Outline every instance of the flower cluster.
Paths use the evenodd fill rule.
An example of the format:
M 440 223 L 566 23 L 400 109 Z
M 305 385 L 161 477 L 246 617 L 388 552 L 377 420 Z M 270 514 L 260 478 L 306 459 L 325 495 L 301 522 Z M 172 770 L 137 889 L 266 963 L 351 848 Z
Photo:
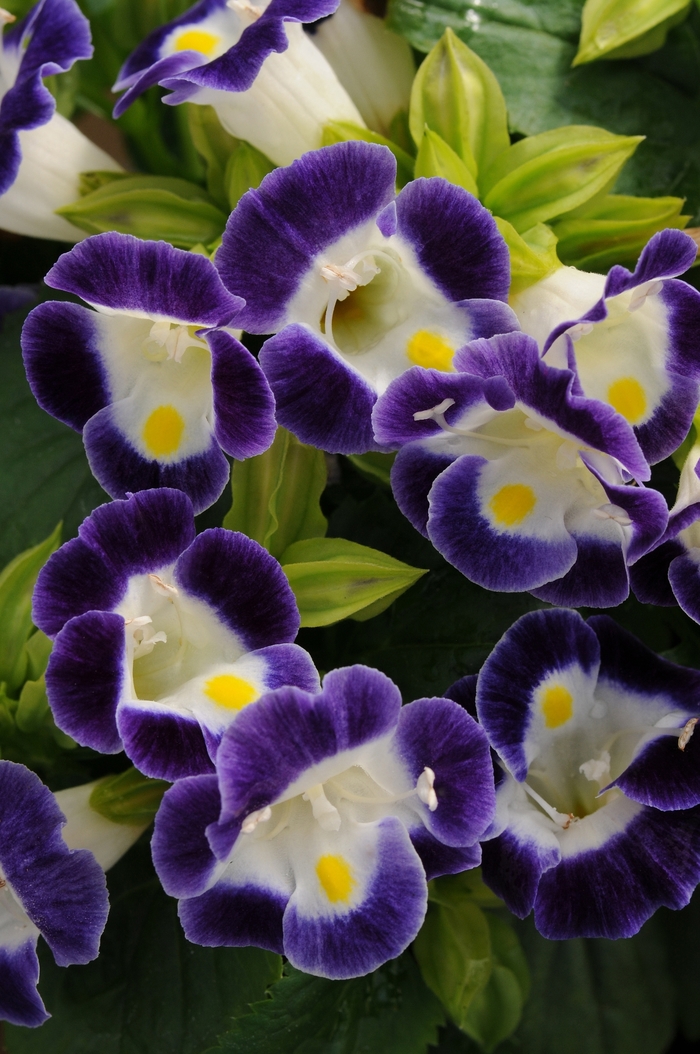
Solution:
M 155 815 L 151 854 L 163 889 L 176 899 L 186 938 L 205 946 L 256 946 L 285 955 L 297 969 L 338 980 L 366 974 L 404 951 L 423 926 L 431 879 L 483 865 L 484 881 L 521 918 L 534 909 L 536 926 L 548 938 L 631 936 L 659 906 L 682 908 L 700 880 L 700 676 L 655 655 L 605 615 L 584 619 L 569 608 L 618 606 L 633 588 L 642 601 L 678 605 L 700 623 L 700 445 L 689 453 L 674 509 L 650 483 L 652 466 L 676 451 L 690 430 L 700 397 L 700 293 L 679 278 L 696 259 L 696 243 L 678 229 L 654 234 L 632 272 L 617 264 L 604 276 L 557 265 L 537 281 L 514 287 L 504 225 L 467 189 L 476 178 L 447 142 L 432 138 L 447 174 L 397 181 L 403 150 L 385 139 L 407 103 L 413 68 L 409 48 L 376 20 L 334 0 L 203 0 L 149 35 L 126 61 L 116 83 L 118 114 L 156 84 L 172 92 L 163 102 L 212 108 L 222 140 L 233 136 L 265 154 L 273 170 L 247 183 L 218 241 L 191 250 L 111 230 L 83 240 L 59 258 L 45 279 L 64 299 L 41 302 L 28 316 L 21 336 L 26 375 L 39 406 L 81 434 L 92 474 L 110 497 L 44 565 L 34 587 L 32 621 L 52 644 L 44 679 L 55 726 L 85 748 L 126 757 L 146 779 L 171 782 Z M 526 614 L 507 631 L 476 676 L 466 677 L 439 696 L 407 702 L 386 674 L 360 664 L 319 673 L 311 655 L 295 641 L 301 622 L 293 580 L 266 546 L 238 531 L 194 523 L 224 493 L 231 465 L 269 452 L 280 426 L 317 451 L 355 456 L 395 453 L 390 481 L 399 510 L 464 577 L 489 590 L 530 593 L 557 608 Z M 36 1026 L 47 1016 L 36 990 L 39 932 L 62 965 L 94 958 L 107 911 L 103 874 L 146 827 L 134 822 L 117 836 L 88 785 L 53 794 L 23 764 L 0 763 L 0 1019 Z M 88 26 L 72 0 L 42 0 L 3 38 L 0 56 L 0 227 L 12 209 L 17 231 L 38 232 L 22 211 L 48 134 L 66 137 L 69 182 L 87 167 L 109 180 L 116 163 L 76 146 L 41 79 L 91 55 Z M 52 225 L 38 231 L 75 242 L 79 236 L 54 210 L 79 193 L 46 180 L 46 193 L 31 212 L 50 211 Z M 388 80 L 361 75 L 368 55 L 387 55 Z M 0 290 L 0 313 L 26 301 L 30 290 Z M 274 552 L 313 543 L 315 527 Z M 339 125 L 357 137 L 322 145 Z M 271 520 L 276 513 L 269 480 L 261 487 Z

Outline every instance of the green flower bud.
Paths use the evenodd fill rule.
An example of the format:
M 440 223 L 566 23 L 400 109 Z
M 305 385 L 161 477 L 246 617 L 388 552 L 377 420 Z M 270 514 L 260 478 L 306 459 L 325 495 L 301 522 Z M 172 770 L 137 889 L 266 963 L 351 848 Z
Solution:
M 132 767 L 114 776 L 107 777 L 96 782 L 89 798 L 89 807 L 113 823 L 137 826 L 146 825 L 152 821 L 169 784 L 162 780 L 149 778 Z
M 213 107 L 193 104 L 186 104 L 189 131 L 196 149 L 205 162 L 207 187 L 209 193 L 214 202 L 221 208 L 227 210 L 229 205 L 225 179 L 226 167 L 239 142 L 223 128 Z
M 250 189 L 258 187 L 266 175 L 273 171 L 276 166 L 262 153 L 250 144 L 241 140 L 237 144 L 233 153 L 227 163 L 224 175 L 224 187 L 230 209 L 234 209 L 242 196 Z
M 301 616 L 301 625 L 309 627 L 329 625 L 347 617 L 362 621 L 379 614 L 427 572 L 410 566 L 374 549 L 340 538 L 316 538 L 291 545 L 282 555 L 280 561 L 295 595 Z
M 475 196 L 478 196 L 478 189 L 475 179 L 467 166 L 455 152 L 441 137 L 426 126 L 425 131 L 420 143 L 415 168 L 415 178 L 421 177 L 440 176 L 452 183 L 461 186 Z
M 410 129 L 416 144 L 420 144 L 426 126 L 439 135 L 463 161 L 475 179 L 480 183 L 480 175 L 510 146 L 505 101 L 496 77 L 482 60 L 448 28 L 441 39 L 428 54 L 418 71 L 412 89 L 409 119 Z
M 571 66 L 580 65 L 601 58 L 631 58 L 651 53 L 663 45 L 669 30 L 685 18 L 691 5 L 687 0 L 586 0 L 582 14 L 582 28 L 578 51 Z
M 325 535 L 328 523 L 320 510 L 319 499 L 326 485 L 327 473 L 323 451 L 302 443 L 284 428 L 279 427 L 272 445 L 265 453 L 234 464 L 232 475 L 232 507 L 224 519 L 223 526 L 228 529 L 240 531 L 261 544 L 277 559 L 293 542 Z
M 511 266 L 511 280 L 510 293 L 515 294 L 546 277 L 562 265 L 557 253 L 557 238 L 550 227 L 541 222 L 520 235 L 511 224 L 499 217 L 495 217 L 495 221 L 509 249 Z
M 566 126 L 523 139 L 508 148 L 479 180 L 483 202 L 493 213 L 506 219 L 521 233 L 540 222 L 545 222 L 575 209 L 612 186 L 620 170 L 644 137 L 640 136 L 619 136 L 593 126 Z
M 185 180 L 163 176 L 141 175 L 129 175 L 108 182 L 71 204 L 56 211 L 79 228 L 91 234 L 114 230 L 135 235 L 144 239 L 167 240 L 177 247 L 188 249 L 198 243 L 208 244 L 223 232 L 227 217 L 212 201 L 202 188 Z

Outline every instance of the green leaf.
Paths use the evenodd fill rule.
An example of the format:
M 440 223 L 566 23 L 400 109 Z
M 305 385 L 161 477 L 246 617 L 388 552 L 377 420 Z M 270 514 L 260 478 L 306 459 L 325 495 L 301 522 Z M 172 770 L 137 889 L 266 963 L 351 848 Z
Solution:
M 395 453 L 384 453 L 371 451 L 360 455 L 347 455 L 349 461 L 363 474 L 374 480 L 378 480 L 387 486 L 390 486 L 390 473 L 396 456 Z
M 426 126 L 439 135 L 463 161 L 476 181 L 510 145 L 505 102 L 498 81 L 486 64 L 448 28 L 419 68 L 412 87 L 409 124 L 416 146 L 420 145 Z
M 228 161 L 224 175 L 224 190 L 226 194 L 229 209 L 234 209 L 241 197 L 250 189 L 258 187 L 265 176 L 275 169 L 275 165 L 261 152 L 245 141 L 239 141 L 233 153 Z
M 643 55 L 660 48 L 664 43 L 669 29 L 685 17 L 690 6 L 689 0 L 586 0 L 582 14 L 582 27 L 579 48 L 572 65 L 577 66 L 603 57 L 612 58 L 631 58 Z
M 429 904 L 425 922 L 414 942 L 414 950 L 424 981 L 440 1000 L 458 1027 L 464 1029 L 468 1010 L 473 1001 L 488 983 L 493 967 L 489 927 L 486 915 L 474 902 L 459 880 L 461 876 L 448 876 L 431 882 Z
M 64 524 L 64 538 L 72 537 L 85 516 L 97 505 L 108 499 L 91 474 L 80 436 L 39 408 L 27 384 L 22 363 L 19 335 L 27 311 L 20 311 L 7 317 L 0 338 L 0 374 L 3 380 L 0 390 L 0 566 L 21 551 L 45 538 L 61 519 Z M 67 299 L 65 295 L 44 289 L 51 299 Z
M 154 818 L 163 796 L 169 785 L 163 780 L 148 778 L 132 767 L 114 776 L 106 777 L 97 784 L 90 795 L 90 807 L 110 821 L 135 826 L 150 823 Z
M 143 839 L 108 874 L 111 908 L 98 960 L 85 966 L 57 967 L 47 947 L 40 941 L 41 975 L 39 989 L 53 1018 L 37 1030 L 6 1026 L 5 1041 L 8 1054 L 199 1054 L 208 1048 L 237 1015 L 247 1012 L 249 1004 L 262 998 L 267 986 L 280 976 L 281 957 L 255 948 L 204 948 L 186 942 L 177 915 L 175 902 L 164 894 L 153 872 L 147 840 Z
M 478 197 L 478 188 L 474 178 L 468 167 L 449 145 L 435 132 L 426 126 L 418 151 L 415 167 L 415 177 L 424 177 L 439 176 L 457 185 L 461 186 L 473 195 Z
M 205 162 L 207 172 L 206 177 L 208 191 L 215 204 L 228 212 L 229 202 L 225 177 L 227 164 L 234 153 L 239 142 L 222 127 L 213 107 L 194 104 L 185 104 L 188 116 L 188 127 L 195 147 Z
M 694 12 L 683 24 L 672 30 L 664 48 L 649 57 L 618 63 L 607 62 L 570 69 L 579 35 L 582 0 L 508 0 L 507 4 L 477 0 L 390 0 L 388 24 L 419 50 L 427 53 L 439 40 L 448 26 L 485 61 L 497 77 L 507 103 L 511 133 L 529 136 L 564 125 L 597 125 L 622 135 L 648 136 L 625 166 L 616 188 L 622 194 L 677 196 L 688 198 L 690 213 L 697 215 L 700 203 L 700 13 Z
M 180 248 L 189 248 L 198 243 L 209 243 L 222 233 L 228 218 L 211 200 L 202 188 L 185 180 L 166 176 L 137 175 L 123 178 L 107 183 L 76 201 L 55 211 L 75 225 L 91 234 L 114 230 L 135 235 L 144 239 L 163 239 Z
M 5 682 L 10 696 L 17 692 L 27 677 L 29 660 L 25 647 L 32 629 L 32 594 L 39 572 L 53 552 L 58 548 L 61 538 L 61 526 L 60 522 L 47 539 L 17 556 L 0 572 L 0 682 Z
M 516 294 L 555 271 L 561 264 L 557 251 L 557 237 L 550 227 L 541 223 L 520 234 L 515 229 L 511 224 L 499 217 L 495 217 L 495 221 L 501 234 L 507 243 L 510 255 L 511 273 L 510 294 Z
M 300 613 L 302 626 L 325 626 L 350 616 L 370 618 L 383 611 L 397 598 L 427 572 L 396 560 L 381 552 L 341 538 L 315 538 L 293 544 L 282 553 L 280 560 L 296 598 Z
M 397 184 L 400 189 L 414 178 L 414 160 L 409 153 L 396 143 L 379 134 L 349 122 L 333 121 L 324 126 L 322 137 L 322 146 L 346 141 L 359 140 L 385 146 L 393 153 L 397 163 Z
M 509 147 L 479 180 L 484 205 L 494 213 L 506 219 L 520 232 L 577 208 L 612 185 L 625 161 L 630 157 L 643 137 L 616 136 L 600 128 L 585 126 L 567 126 L 523 139 Z
M 489 912 L 487 916 L 492 952 L 493 968 L 486 984 L 476 995 L 468 1007 L 462 1026 L 465 1032 L 473 1038 L 488 1052 L 513 1034 L 520 1020 L 524 1003 L 530 990 L 529 971 L 523 950 L 511 924 L 499 915 Z
M 664 929 L 667 944 L 669 969 L 675 986 L 676 1006 L 682 1032 L 689 1041 L 700 1041 L 700 1001 L 696 998 L 700 983 L 700 895 L 696 892 L 688 906 L 681 911 L 670 911 L 663 908 L 658 914 L 657 919 Z
M 222 524 L 229 530 L 241 531 L 258 542 L 278 558 L 293 542 L 325 535 L 328 523 L 320 510 L 319 499 L 326 485 L 327 471 L 323 452 L 302 443 L 286 429 L 279 427 L 272 445 L 264 454 L 234 463 L 231 482 L 233 503 Z
M 231 1054 L 375 1054 L 427 1054 L 427 1047 L 437 1042 L 437 1028 L 445 1019 L 438 1001 L 422 982 L 419 970 L 408 953 L 367 976 L 345 981 L 334 981 L 302 974 L 287 965 L 283 979 L 271 987 L 268 999 L 251 1007 L 254 1013 L 237 1019 L 232 1030 L 221 1037 L 215 1051 Z
M 674 197 L 646 198 L 618 195 L 608 195 L 590 207 L 579 210 L 572 216 L 565 216 L 553 223 L 553 230 L 558 239 L 557 251 L 562 262 L 585 270 L 606 273 L 613 264 L 621 264 L 633 270 L 643 248 L 654 233 L 667 228 L 683 229 L 691 217 L 680 214 L 684 204 L 682 199 Z

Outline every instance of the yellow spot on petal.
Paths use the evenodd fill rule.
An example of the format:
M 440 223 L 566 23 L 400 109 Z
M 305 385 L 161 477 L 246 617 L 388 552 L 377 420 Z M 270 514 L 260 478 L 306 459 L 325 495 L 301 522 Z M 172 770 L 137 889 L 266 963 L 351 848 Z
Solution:
M 573 699 L 571 694 L 563 685 L 553 685 L 545 690 L 542 697 L 541 707 L 546 727 L 551 728 L 556 728 L 567 722 L 573 714 Z
M 426 330 L 420 330 L 413 335 L 408 342 L 407 349 L 407 356 L 410 361 L 422 367 L 435 369 L 447 372 L 453 371 L 452 361 L 455 349 L 439 335 Z
M 206 31 L 194 29 L 187 29 L 174 42 L 174 51 L 195 50 L 207 56 L 211 55 L 220 41 L 220 37 L 212 33 Z
M 239 711 L 257 698 L 258 692 L 254 685 L 243 679 L 231 674 L 222 674 L 210 678 L 206 683 L 204 689 L 205 695 L 218 705 L 227 709 Z
M 146 420 L 142 435 L 143 440 L 150 453 L 155 457 L 166 456 L 176 452 L 180 444 L 185 426 L 185 421 L 179 412 L 172 405 L 163 405 L 154 410 Z
M 531 487 L 523 484 L 511 484 L 505 486 L 495 493 L 491 499 L 489 506 L 497 524 L 510 527 L 522 522 L 535 506 L 537 501 L 535 493 Z
M 342 856 L 328 854 L 319 858 L 316 867 L 317 875 L 322 888 L 331 903 L 341 902 L 346 903 L 356 883 L 352 876 L 352 872 L 349 864 Z
M 613 407 L 618 412 L 631 424 L 635 424 L 641 421 L 644 416 L 647 406 L 646 394 L 642 386 L 634 377 L 619 378 L 608 388 L 608 401 Z

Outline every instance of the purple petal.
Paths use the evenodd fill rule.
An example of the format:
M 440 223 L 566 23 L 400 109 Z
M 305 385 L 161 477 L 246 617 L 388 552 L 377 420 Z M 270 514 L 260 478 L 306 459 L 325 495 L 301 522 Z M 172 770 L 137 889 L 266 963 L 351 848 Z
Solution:
M 213 775 L 201 775 L 180 780 L 165 793 L 157 814 L 151 845 L 154 865 L 164 889 L 170 896 L 183 897 L 197 896 L 207 887 L 217 863 L 205 835 L 206 827 L 217 820 L 221 807 L 217 776 Z
M 350 141 L 312 151 L 285 168 L 280 168 L 266 176 L 258 188 L 245 194 L 229 219 L 221 246 L 216 255 L 216 265 L 227 288 L 246 300 L 239 324 L 253 333 L 271 333 L 285 324 L 287 307 L 317 255 L 348 232 L 376 216 L 393 197 L 396 174 L 396 160 L 387 148 L 358 141 Z M 269 12 L 279 0 L 273 0 Z
M 526 613 L 507 631 L 493 650 L 481 670 L 477 687 L 477 707 L 479 719 L 491 743 L 518 781 L 527 778 L 528 764 L 524 749 L 524 743 L 530 722 L 533 692 L 551 671 L 563 671 L 573 666 L 581 668 L 587 676 L 595 676 L 600 660 L 600 649 L 596 635 L 576 612 L 556 609 Z
M 449 301 L 458 301 L 474 298 L 507 301 L 510 282 L 510 261 L 507 247 L 489 211 L 465 190 L 438 177 L 415 179 L 403 189 L 396 200 L 398 227 L 398 234 L 411 244 L 421 265 Z
M 260 361 L 275 398 L 278 422 L 291 431 L 303 442 L 333 453 L 363 453 L 377 448 L 373 437 L 371 416 L 376 394 L 367 382 L 332 351 L 328 344 L 308 327 L 292 323 L 265 343 L 260 354 Z
M 607 277 L 604 294 L 605 298 L 615 296 L 629 289 L 654 280 L 674 278 L 688 270 L 695 261 L 697 254 L 697 246 L 689 235 L 680 230 L 666 229 L 652 236 L 639 257 L 634 273 L 619 265 L 615 265 L 610 271 Z
M 214 433 L 219 444 L 225 452 L 238 460 L 264 453 L 273 442 L 276 429 L 274 397 L 262 370 L 251 353 L 229 333 L 220 330 L 208 333 L 206 338 L 212 352 L 212 381 L 214 414 Z
M 48 302 L 40 305 L 29 314 L 22 330 L 22 346 L 25 369 L 31 390 L 43 410 L 80 432 L 90 418 L 110 402 L 107 378 L 98 349 L 95 313 L 75 304 L 60 302 Z
M 697 550 L 694 549 L 692 553 L 687 552 L 674 558 L 669 566 L 668 577 L 673 594 L 682 610 L 696 622 L 700 622 L 700 568 L 697 558 Z
M 477 843 L 471 846 L 461 847 L 447 846 L 429 833 L 425 827 L 421 826 L 409 831 L 412 843 L 421 860 L 428 881 L 446 874 L 457 874 L 476 867 L 481 863 L 482 855 L 481 846 Z
M 629 574 L 621 540 L 613 541 L 570 528 L 570 533 L 577 546 L 577 558 L 572 568 L 560 578 L 530 590 L 535 597 L 552 604 L 566 606 L 610 607 L 619 605 L 629 596 Z
M 312 693 L 319 692 L 321 688 L 319 674 L 310 655 L 298 645 L 290 643 L 284 643 L 260 649 L 254 654 L 265 661 L 264 679 L 267 691 L 288 686 L 293 686 Z
M 84 746 L 89 746 L 103 753 L 117 753 L 123 748 L 116 724 L 116 710 L 124 687 L 125 665 L 125 642 L 124 617 L 112 613 L 89 611 L 84 614 L 69 620 L 56 637 L 46 673 L 47 694 L 56 723 L 60 729 Z
M 391 470 L 391 485 L 395 499 L 400 510 L 420 533 L 428 537 L 427 527 L 430 508 L 428 496 L 437 477 L 454 462 L 455 457 L 441 452 L 434 452 L 422 444 L 414 443 L 405 446 L 400 449 Z
M 143 312 L 150 316 L 170 319 L 194 325 L 207 326 L 224 326 L 234 323 L 242 305 L 240 298 L 229 293 L 223 286 L 214 266 L 207 257 L 175 248 L 165 242 L 144 241 L 131 235 L 109 232 L 90 237 L 60 257 L 48 273 L 44 281 L 49 285 L 78 295 L 89 303 L 118 311 Z
M 209 755 L 200 724 L 193 716 L 176 712 L 158 703 L 140 703 L 136 701 L 124 701 L 118 708 L 116 715 L 117 727 L 127 755 L 137 768 L 147 776 L 171 781 L 212 772 L 214 767 Z
M 537 840 L 535 829 L 531 832 L 520 829 L 516 831 L 505 830 L 501 835 L 482 844 L 482 873 L 484 881 L 495 894 L 504 900 L 509 910 L 519 918 L 525 918 L 534 906 L 541 877 L 544 872 L 558 864 L 560 857 L 559 851 L 553 846 Z
M 664 542 L 640 559 L 630 570 L 630 582 L 636 597 L 643 603 L 675 608 L 677 601 L 669 581 L 669 569 L 675 558 L 684 556 L 686 551 L 682 543 L 676 540 L 670 540 Z M 700 620 L 700 590 L 698 600 L 696 621 Z M 686 575 L 682 575 L 685 581 Z
M 135 100 L 147 90 L 168 78 L 175 77 L 181 73 L 186 72 L 202 61 L 201 53 L 189 50 L 174 53 L 156 61 L 139 75 L 125 77 L 127 67 L 145 45 L 156 35 L 167 35 L 177 22 L 190 22 L 192 12 L 188 12 L 168 25 L 160 28 L 138 47 L 121 71 L 119 79 L 112 89 L 118 92 L 130 82 L 128 89 L 115 104 L 112 115 L 115 120 L 122 116 Z
M 189 594 L 206 603 L 232 632 L 236 634 L 248 651 L 274 644 L 290 642 L 296 636 L 300 620 L 293 593 L 279 564 L 262 546 L 240 533 L 214 527 L 201 533 L 178 560 L 175 569 L 175 581 Z
M 283 953 L 282 919 L 288 898 L 276 891 L 264 889 L 258 886 L 236 887 L 222 881 L 201 896 L 179 902 L 179 915 L 187 939 L 193 943 L 213 947 L 227 946 L 232 947 L 254 945 L 279 954 Z
M 156 29 L 143 40 L 127 59 L 119 73 L 117 81 L 112 90 L 117 92 L 129 84 L 133 84 L 140 74 L 158 62 L 162 45 L 168 36 L 180 25 L 191 25 L 203 20 L 212 13 L 226 7 L 226 0 L 202 0 L 176 18 Z
M 15 947 L 0 946 L 0 1020 L 8 1021 L 12 1024 L 28 1027 L 38 1027 L 51 1016 L 46 1012 L 43 1002 L 36 989 L 39 976 L 39 964 L 36 952 L 36 936 Z

